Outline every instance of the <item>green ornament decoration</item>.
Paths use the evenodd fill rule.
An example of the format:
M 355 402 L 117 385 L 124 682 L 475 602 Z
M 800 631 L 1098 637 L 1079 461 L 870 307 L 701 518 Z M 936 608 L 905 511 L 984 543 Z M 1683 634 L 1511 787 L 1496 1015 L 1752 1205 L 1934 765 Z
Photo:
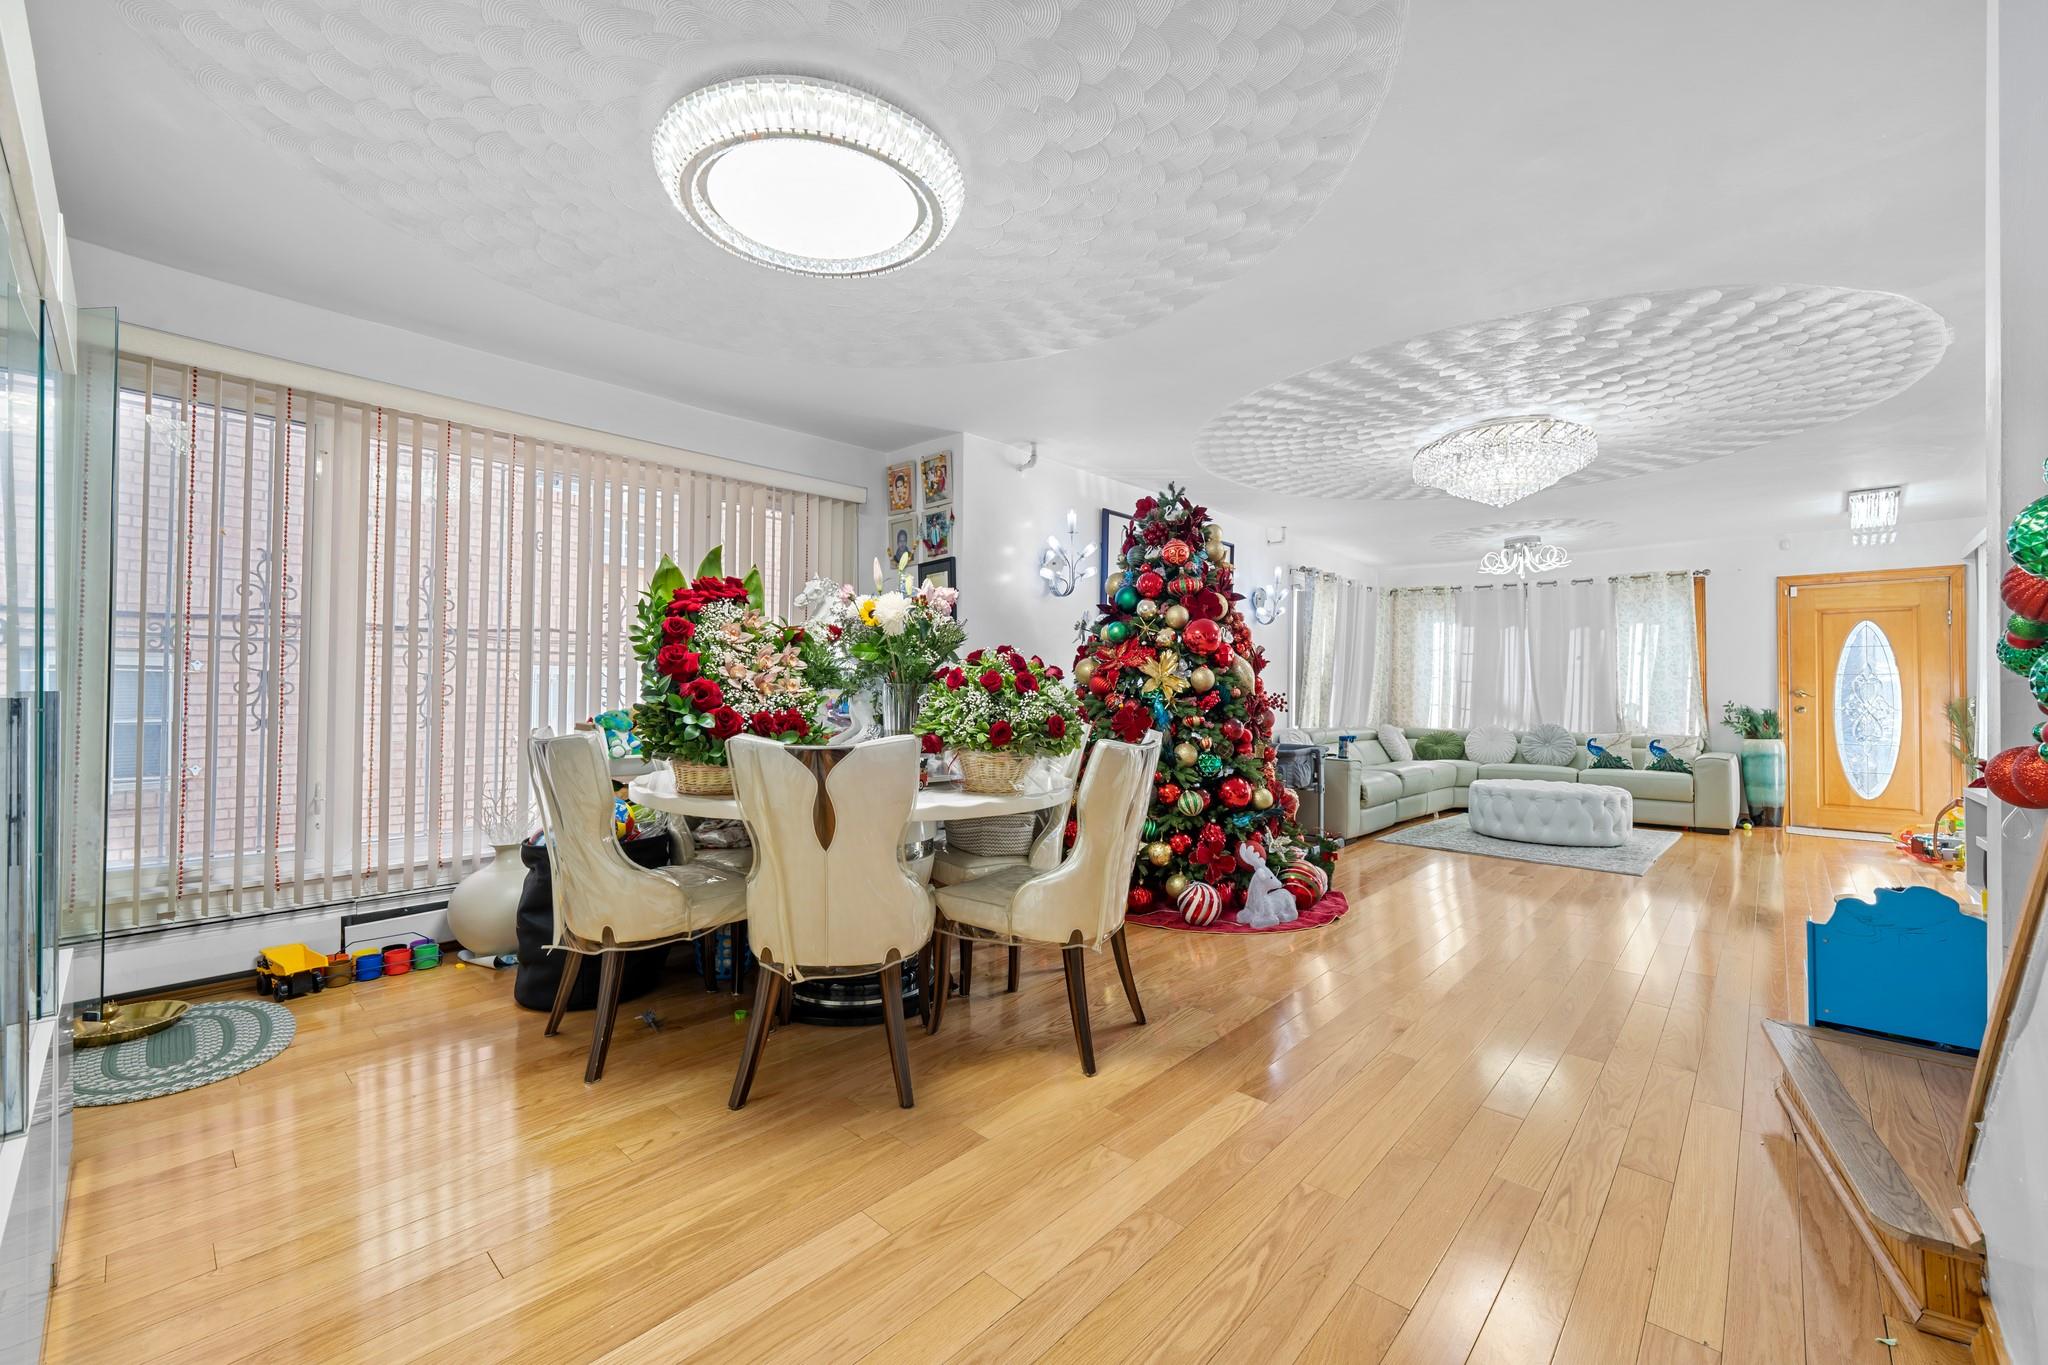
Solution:
M 1156 820 L 1147 819 L 1144 823 L 1142 829 L 1142 838 L 1148 842 L 1157 839 L 1159 831 Z
M 2038 576 L 2048 576 L 2048 495 L 2031 503 L 2016 515 L 2007 531 L 2006 546 L 2010 557 L 2023 569 Z
M 2016 640 L 2048 641 L 2048 621 L 2034 621 L 2015 613 L 2009 616 L 2006 626 L 2007 635 Z
M 1103 640 L 1112 645 L 1122 644 L 1129 639 L 1132 628 L 1128 623 L 1120 620 L 1111 620 L 1103 625 L 1100 633 Z
M 1223 764 L 1222 759 L 1214 753 L 1206 753 L 1201 755 L 1196 764 L 1198 771 L 1206 778 L 1212 778 L 1221 772 Z
M 2000 663 L 2010 671 L 2022 677 L 2032 677 L 2045 652 L 2042 645 L 2024 648 L 2017 646 L 2010 639 L 2001 638 L 1995 644 L 1995 653 Z
M 1128 585 L 1117 588 L 1113 598 L 1114 603 L 1118 609 L 1129 612 L 1136 609 L 1140 598 L 1136 589 Z
M 2048 656 L 2036 659 L 2028 675 L 2030 689 L 2035 699 L 2044 709 L 2048 709 Z
M 1205 807 L 1206 797 L 1200 790 L 1187 790 L 1177 799 L 1176 808 L 1181 815 L 1190 816 L 1199 814 Z

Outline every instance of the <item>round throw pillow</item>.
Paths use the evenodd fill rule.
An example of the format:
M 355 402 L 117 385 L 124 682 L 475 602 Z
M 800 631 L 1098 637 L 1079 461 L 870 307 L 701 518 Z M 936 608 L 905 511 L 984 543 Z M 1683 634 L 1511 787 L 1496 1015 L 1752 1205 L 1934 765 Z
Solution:
M 1465 741 L 1465 756 L 1470 761 L 1481 764 L 1504 764 L 1512 762 L 1517 750 L 1516 737 L 1509 729 L 1499 726 L 1483 726 L 1474 729 L 1467 734 Z
M 1571 731 L 1560 725 L 1544 724 L 1524 734 L 1519 741 L 1519 753 L 1526 763 L 1565 766 L 1571 764 L 1579 748 L 1579 741 Z

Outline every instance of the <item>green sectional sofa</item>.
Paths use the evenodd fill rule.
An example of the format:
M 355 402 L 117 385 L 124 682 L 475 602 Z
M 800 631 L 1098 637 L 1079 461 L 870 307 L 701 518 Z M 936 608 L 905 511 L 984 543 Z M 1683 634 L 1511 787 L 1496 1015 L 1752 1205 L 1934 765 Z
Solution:
M 1349 840 L 1422 815 L 1466 807 L 1469 784 L 1476 779 L 1560 780 L 1618 786 L 1632 793 L 1635 823 L 1727 832 L 1735 827 L 1741 806 L 1736 754 L 1707 752 L 1694 761 L 1692 774 L 1648 771 L 1647 736 L 1631 736 L 1630 769 L 1592 769 L 1583 741 L 1570 766 L 1527 763 L 1518 756 L 1511 763 L 1484 765 L 1465 759 L 1391 761 L 1368 727 L 1306 731 L 1309 740 L 1324 747 L 1323 832 Z M 1347 758 L 1337 759 L 1338 736 L 1354 734 Z M 1404 730 L 1410 739 L 1442 731 Z

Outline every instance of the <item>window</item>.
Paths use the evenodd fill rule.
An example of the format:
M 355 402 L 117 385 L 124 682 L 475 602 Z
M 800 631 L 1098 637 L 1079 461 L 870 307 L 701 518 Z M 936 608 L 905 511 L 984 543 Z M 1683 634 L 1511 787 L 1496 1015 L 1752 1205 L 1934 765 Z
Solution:
M 641 587 L 664 551 L 691 568 L 713 544 L 726 546 L 728 566 L 760 566 L 771 602 L 783 608 L 810 573 L 851 577 L 859 507 L 849 502 L 206 371 L 126 357 L 121 371 L 116 594 L 109 845 L 111 927 L 116 931 L 428 890 L 452 884 L 488 852 L 479 827 L 486 809 L 528 802 L 521 740 L 536 725 L 564 730 L 599 711 L 631 704 L 639 677 L 627 637 Z
M 1623 728 L 1640 733 L 1706 735 L 1706 726 L 1694 574 L 1662 573 L 1617 578 L 1614 584 L 1616 694 Z

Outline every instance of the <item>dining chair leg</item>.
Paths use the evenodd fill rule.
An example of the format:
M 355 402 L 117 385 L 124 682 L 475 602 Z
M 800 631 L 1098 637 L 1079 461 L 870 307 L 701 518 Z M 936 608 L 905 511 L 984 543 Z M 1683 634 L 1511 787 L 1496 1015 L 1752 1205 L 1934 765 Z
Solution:
M 931 946 L 931 971 L 927 979 L 930 998 L 927 1025 L 928 1035 L 935 1035 L 940 1029 L 950 988 L 949 975 L 949 952 L 944 938 L 935 933 Z
M 586 1068 L 586 1083 L 594 1083 L 602 1076 L 615 1023 L 623 979 L 624 954 L 619 952 L 601 953 L 601 973 L 591 1049 Z
M 775 1024 L 779 1027 L 789 1025 L 793 1018 L 793 988 L 789 989 L 778 989 L 776 996 L 777 1004 Z
M 972 940 L 962 937 L 959 941 L 959 992 L 963 998 L 968 996 L 971 988 L 972 972 Z
M 1144 1025 L 1147 1021 L 1140 999 L 1130 961 L 1125 928 L 1120 926 L 1111 938 L 1112 950 L 1125 993 L 1137 1024 Z
M 1086 949 L 1077 945 L 1062 949 L 1070 1007 L 1076 1039 L 1084 1074 L 1092 1076 L 1096 1071 L 1083 955 Z
M 887 1044 L 900 1107 L 907 1109 L 914 1107 L 914 1102 L 907 1046 L 906 1027 L 902 1001 L 902 964 L 900 960 L 885 966 L 880 974 Z
M 748 936 L 747 925 L 742 921 L 732 926 L 732 947 L 733 995 L 744 994 L 748 948 Z
M 1019 990 L 1021 948 L 1013 943 L 1008 949 L 1006 992 L 1015 993 Z
M 565 948 L 560 950 L 566 956 L 557 992 L 545 1031 L 545 1036 L 554 1036 L 558 1034 L 561 1022 L 567 1010 L 584 958 L 583 954 Z
M 754 1005 L 748 1016 L 748 1026 L 741 1059 L 729 1100 L 729 1108 L 736 1111 L 744 1106 L 752 1086 L 769 1029 L 771 1014 L 776 1007 L 782 981 L 780 973 L 763 969 L 758 975 Z
M 713 932 L 697 939 L 695 944 L 697 965 L 703 980 L 706 993 L 715 993 L 717 989 L 715 964 L 716 958 L 717 934 Z

